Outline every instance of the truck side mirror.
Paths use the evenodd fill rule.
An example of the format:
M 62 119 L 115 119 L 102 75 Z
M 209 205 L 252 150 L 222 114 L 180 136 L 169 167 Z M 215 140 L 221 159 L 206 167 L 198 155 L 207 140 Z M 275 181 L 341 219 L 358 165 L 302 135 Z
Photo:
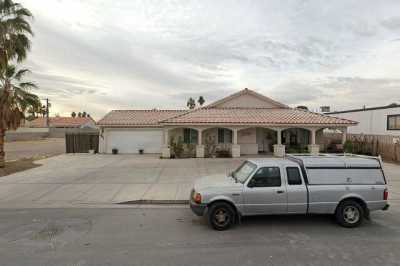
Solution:
M 248 182 L 247 187 L 251 188 L 255 187 L 255 185 L 254 178 L 253 178 Z

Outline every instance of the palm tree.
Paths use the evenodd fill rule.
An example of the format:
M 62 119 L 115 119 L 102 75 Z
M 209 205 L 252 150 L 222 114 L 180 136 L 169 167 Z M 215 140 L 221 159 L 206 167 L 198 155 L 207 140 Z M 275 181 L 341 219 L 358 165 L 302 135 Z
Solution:
M 203 105 L 205 102 L 205 100 L 203 96 L 199 96 L 198 101 L 197 101 L 201 107 L 202 105 L 203 107 Z
M 4 167 L 5 162 L 4 145 L 4 139 L 6 130 L 14 129 L 18 128 L 25 117 L 25 112 L 29 109 L 35 109 L 40 108 L 41 104 L 39 97 L 28 91 L 31 89 L 36 87 L 35 83 L 23 81 L 24 76 L 30 71 L 26 69 L 19 70 L 13 65 L 9 65 L 7 68 L 0 71 L 0 145 L 0 167 Z
M 31 107 L 27 110 L 27 114 L 29 114 L 29 116 L 25 119 L 29 120 L 33 120 L 38 117 L 38 114 L 41 114 L 41 106 L 37 106 L 39 107 Z
M 196 102 L 195 101 L 191 96 L 187 102 L 187 107 L 190 109 L 194 109 L 196 105 Z
M 33 35 L 28 19 L 32 18 L 31 12 L 20 4 L 16 3 L 12 0 L 0 0 L 0 80 L 1 84 L 0 91 L 0 168 L 5 166 L 4 141 L 5 131 L 11 128 L 16 128 L 20 125 L 21 121 L 24 117 L 24 112 L 30 107 L 40 105 L 40 101 L 37 96 L 25 91 L 35 85 L 28 82 L 21 82 L 22 77 L 29 71 L 25 70 L 16 70 L 15 66 L 9 66 L 9 62 L 13 61 L 20 62 L 25 59 L 30 48 L 30 41 L 29 36 Z
M 22 5 L 11 0 L 0 0 L 0 67 L 6 69 L 9 61 L 14 60 L 18 62 L 23 61 L 26 57 L 31 45 L 28 35 L 33 35 L 30 24 L 27 19 L 29 19 L 33 17 L 30 11 L 22 6 Z

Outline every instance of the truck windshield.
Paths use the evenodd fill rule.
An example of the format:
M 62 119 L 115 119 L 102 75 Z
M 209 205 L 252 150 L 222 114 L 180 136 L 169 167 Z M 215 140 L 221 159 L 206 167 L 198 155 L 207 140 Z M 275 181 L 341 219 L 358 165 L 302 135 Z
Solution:
M 250 162 L 246 161 L 235 171 L 233 173 L 233 177 L 239 182 L 244 183 L 246 180 L 250 175 L 257 167 L 256 165 Z

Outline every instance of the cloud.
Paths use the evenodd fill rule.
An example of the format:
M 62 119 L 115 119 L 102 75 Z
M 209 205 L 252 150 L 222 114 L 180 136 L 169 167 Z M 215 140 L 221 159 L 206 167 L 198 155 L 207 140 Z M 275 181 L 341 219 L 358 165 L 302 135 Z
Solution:
M 89 0 L 83 1 L 21 0 L 35 14 L 33 48 L 27 63 L 34 73 L 32 77 L 40 84 L 40 97 L 50 97 L 53 103 L 53 112 L 64 114 L 84 108 L 95 117 L 102 117 L 109 109 L 142 108 L 185 108 L 187 98 L 204 95 L 208 103 L 245 87 L 253 89 L 291 105 L 305 104 L 314 108 L 323 105 L 332 105 L 338 108 L 356 107 L 362 104 L 373 105 L 387 104 L 400 97 L 397 89 L 399 76 L 400 48 L 397 42 L 389 42 L 399 38 L 399 18 L 396 11 L 400 10 L 400 1 L 339 1 L 323 2 L 295 0 L 291 1 L 210 1 L 129 1 Z M 378 89 L 379 95 L 373 96 Z
M 331 76 L 312 80 L 296 80 L 279 85 L 274 90 L 273 96 L 283 102 L 286 102 L 294 107 L 300 105 L 305 105 L 316 111 L 319 106 L 326 105 L 330 106 L 335 110 L 342 110 L 361 107 L 365 105 L 370 106 L 386 105 L 395 102 L 400 103 L 400 78 L 395 79 L 385 78 L 370 78 L 354 77 Z M 316 105 L 317 101 L 320 105 Z
M 400 16 L 396 17 L 392 17 L 387 19 L 384 19 L 381 23 L 384 27 L 390 30 L 396 30 L 400 29 Z

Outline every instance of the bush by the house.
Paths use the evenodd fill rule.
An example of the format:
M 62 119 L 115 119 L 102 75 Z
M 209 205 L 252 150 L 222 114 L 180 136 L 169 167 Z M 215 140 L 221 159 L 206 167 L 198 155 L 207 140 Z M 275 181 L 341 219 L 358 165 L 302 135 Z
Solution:
M 353 146 L 353 142 L 350 140 L 346 140 L 343 146 L 343 148 L 344 152 L 349 153 L 353 153 L 354 148 Z
M 172 158 L 181 158 L 183 154 L 184 150 L 183 142 L 181 137 L 178 137 L 178 139 L 176 142 L 174 138 L 171 138 L 170 141 L 170 146 L 172 153 Z
M 216 151 L 216 156 L 219 158 L 229 158 L 233 157 L 231 155 L 231 153 L 229 149 L 221 149 Z

